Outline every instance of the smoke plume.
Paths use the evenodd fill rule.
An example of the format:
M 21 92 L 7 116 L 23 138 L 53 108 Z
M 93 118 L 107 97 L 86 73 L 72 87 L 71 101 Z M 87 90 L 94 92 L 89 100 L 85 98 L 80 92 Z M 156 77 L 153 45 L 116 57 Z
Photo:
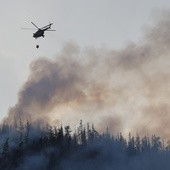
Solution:
M 33 122 L 54 122 L 58 120 L 62 123 L 73 124 L 81 119 L 95 123 L 98 129 L 106 129 L 107 126 L 110 126 L 110 131 L 117 132 L 122 131 L 124 132 L 129 131 L 141 133 L 157 133 L 166 138 L 170 137 L 170 132 L 167 130 L 170 129 L 170 108 L 169 104 L 170 98 L 170 22 L 170 13 L 166 13 L 153 27 L 144 34 L 143 40 L 136 43 L 131 42 L 124 48 L 120 50 L 115 50 L 104 48 L 89 48 L 81 49 L 78 45 L 71 43 L 66 44 L 61 53 L 57 55 L 55 59 L 40 58 L 34 61 L 30 65 L 30 75 L 18 94 L 18 101 L 15 106 L 9 109 L 8 115 L 5 121 L 11 123 L 21 118 L 23 121 L 30 120 Z

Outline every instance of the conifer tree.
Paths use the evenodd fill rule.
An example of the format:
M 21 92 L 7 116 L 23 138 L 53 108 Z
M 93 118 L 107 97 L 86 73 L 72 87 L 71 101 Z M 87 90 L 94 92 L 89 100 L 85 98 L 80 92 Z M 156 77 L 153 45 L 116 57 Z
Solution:
M 155 135 L 152 135 L 151 139 L 152 149 L 157 152 L 160 150 L 162 146 L 161 145 L 160 137 Z
M 30 124 L 27 120 L 27 122 L 25 126 L 25 130 L 24 141 L 27 145 L 29 142 L 29 138 L 30 128 Z
M 71 133 L 70 135 L 71 131 L 70 126 L 65 126 L 65 142 L 67 149 L 70 149 L 71 141 Z
M 63 129 L 62 124 L 58 131 L 58 133 L 57 140 L 60 145 L 62 144 L 64 140 L 64 136 Z
M 130 155 L 134 155 L 136 153 L 135 144 L 134 136 L 131 136 L 131 133 L 129 133 L 129 137 L 127 149 L 127 153 Z
M 146 136 L 145 135 L 142 139 L 141 144 L 141 148 L 142 152 L 146 152 L 150 151 L 151 146 L 150 145 L 150 141 L 148 137 Z
M 140 138 L 139 134 L 136 135 L 135 144 L 136 152 L 138 152 L 138 154 L 141 150 L 141 145 Z
M 2 156 L 4 159 L 7 159 L 9 155 L 9 142 L 8 144 L 9 139 L 8 137 L 3 145 Z
M 18 130 L 19 135 L 19 139 L 20 143 L 23 142 L 23 137 L 24 131 L 24 127 L 21 119 L 20 118 Z

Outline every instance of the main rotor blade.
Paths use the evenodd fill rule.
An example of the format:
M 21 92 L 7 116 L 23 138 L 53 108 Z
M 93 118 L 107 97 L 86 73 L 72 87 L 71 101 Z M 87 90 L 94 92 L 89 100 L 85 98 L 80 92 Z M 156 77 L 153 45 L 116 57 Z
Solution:
M 37 30 L 34 28 L 22 28 L 20 29 L 29 30 Z
M 51 30 L 45 30 L 48 31 L 57 31 L 55 30 L 49 29 Z
M 31 23 L 38 29 L 39 29 L 38 26 L 36 26 L 32 21 Z
M 42 27 L 42 29 L 45 28 L 49 27 L 50 28 L 53 23 L 51 23 L 47 25 Z

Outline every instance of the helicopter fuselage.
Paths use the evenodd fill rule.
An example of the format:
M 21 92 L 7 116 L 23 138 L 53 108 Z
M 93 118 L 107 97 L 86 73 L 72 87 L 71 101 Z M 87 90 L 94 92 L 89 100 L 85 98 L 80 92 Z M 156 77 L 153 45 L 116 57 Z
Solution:
M 37 32 L 33 33 L 33 37 L 37 39 L 37 38 L 42 37 L 44 37 L 44 32 L 49 29 L 51 28 L 51 24 L 50 24 L 46 26 L 40 29 L 40 27 Z
M 44 31 L 46 30 L 39 29 L 37 32 L 33 33 L 33 37 L 37 39 L 39 37 L 44 37 Z

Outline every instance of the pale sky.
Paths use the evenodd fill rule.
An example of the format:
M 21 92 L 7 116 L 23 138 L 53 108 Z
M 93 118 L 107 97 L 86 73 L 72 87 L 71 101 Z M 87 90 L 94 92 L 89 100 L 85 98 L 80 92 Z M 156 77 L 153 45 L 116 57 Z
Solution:
M 1 107 L 0 108 L 0 118 L 3 118 L 7 114 L 8 108 L 14 106 L 17 100 L 17 94 L 20 88 L 27 78 L 29 73 L 29 64 L 38 57 L 45 56 L 51 58 L 55 57 L 57 53 L 61 50 L 65 43 L 70 42 L 74 42 L 83 48 L 89 46 L 99 47 L 103 46 L 115 49 L 123 48 L 128 41 L 139 41 L 142 36 L 145 29 L 153 24 L 153 13 L 158 10 L 170 8 L 170 1 L 166 0 L 120 0 L 42 0 L 0 0 L 0 19 L 1 23 L 0 38 L 0 98 Z M 45 34 L 45 39 L 41 38 L 35 41 L 32 36 L 33 32 L 32 30 L 26 31 L 19 28 L 28 27 L 32 28 L 31 21 L 35 23 L 40 27 L 52 22 L 54 23 L 52 27 L 57 32 L 49 32 Z M 39 49 L 34 48 L 36 44 L 40 45 Z

